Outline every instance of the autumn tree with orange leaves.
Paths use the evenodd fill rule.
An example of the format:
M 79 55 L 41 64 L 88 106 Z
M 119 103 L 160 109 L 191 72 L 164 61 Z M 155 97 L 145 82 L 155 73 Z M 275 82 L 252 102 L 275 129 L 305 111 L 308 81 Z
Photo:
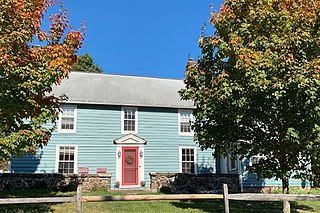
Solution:
M 216 158 L 229 154 L 234 156 L 238 155 L 249 158 L 256 155 L 264 155 L 266 158 L 248 168 L 263 178 L 275 177 L 282 180 L 284 192 L 288 192 L 289 178 L 294 177 L 309 179 L 320 167 L 320 0 L 225 0 L 218 13 L 212 11 L 210 22 L 214 28 L 214 35 L 201 35 L 199 45 L 202 50 L 202 56 L 196 61 L 190 59 L 187 65 L 185 82 L 186 88 L 180 91 L 182 98 L 186 100 L 193 100 L 196 107 L 194 112 L 195 118 L 194 125 L 195 139 L 203 149 L 213 148 Z
M 76 61 L 76 52 L 82 45 L 84 33 L 84 27 L 77 31 L 71 29 L 68 19 L 68 14 L 61 3 L 53 0 L 4 0 L 0 2 L 0 12 L 0 157 L 7 160 L 12 155 L 19 155 L 25 152 L 34 152 L 37 147 L 41 147 L 47 144 L 50 138 L 52 130 L 57 119 L 59 106 L 58 98 L 51 95 L 52 85 L 60 83 L 62 79 L 68 77 L 69 71 L 72 66 Z M 48 30 L 43 30 L 41 27 L 45 12 L 48 7 L 59 7 L 59 13 L 50 16 L 51 23 Z M 47 123 L 52 123 L 48 129 L 43 125 Z M 41 45 L 34 45 L 35 39 Z

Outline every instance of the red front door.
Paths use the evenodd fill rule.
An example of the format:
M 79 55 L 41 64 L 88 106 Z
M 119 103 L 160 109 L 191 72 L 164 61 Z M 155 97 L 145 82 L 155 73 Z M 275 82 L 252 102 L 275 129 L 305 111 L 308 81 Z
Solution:
M 123 147 L 122 150 L 123 155 L 122 156 L 122 181 L 123 185 L 138 185 L 138 147 Z

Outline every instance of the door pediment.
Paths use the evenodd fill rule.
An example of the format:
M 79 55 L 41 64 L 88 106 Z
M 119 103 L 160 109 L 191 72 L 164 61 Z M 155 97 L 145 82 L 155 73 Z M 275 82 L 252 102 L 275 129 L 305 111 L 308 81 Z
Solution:
M 130 133 L 130 134 L 125 135 L 119 138 L 114 140 L 114 143 L 117 144 L 138 144 L 136 145 L 142 144 L 146 144 L 147 142 L 146 140 L 135 135 Z

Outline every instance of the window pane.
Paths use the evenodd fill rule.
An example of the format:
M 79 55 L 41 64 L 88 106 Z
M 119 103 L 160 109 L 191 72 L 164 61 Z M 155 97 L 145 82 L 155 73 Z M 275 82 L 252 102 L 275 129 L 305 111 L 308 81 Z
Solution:
M 64 117 L 62 117 L 61 120 L 61 129 L 72 129 L 70 130 L 74 129 L 74 118 Z
M 181 167 L 182 169 L 182 173 L 194 173 L 195 171 L 195 152 L 193 148 L 184 148 L 186 149 L 182 149 L 182 160 L 181 158 L 182 163 Z
M 184 133 L 188 133 L 191 132 L 191 112 L 189 111 L 180 111 L 180 132 Z
M 135 111 L 137 110 L 133 109 L 127 109 L 129 108 L 125 109 L 124 110 L 124 131 L 135 131 Z
M 229 169 L 233 169 L 231 170 L 236 169 L 237 165 L 236 167 L 236 160 L 232 160 L 231 158 L 230 165 L 231 168 Z
M 181 130 L 179 131 L 184 132 L 191 132 L 190 124 L 188 123 L 182 123 L 181 122 L 180 127 Z
M 72 106 L 62 106 L 61 123 L 61 129 L 68 130 L 73 130 L 74 128 L 74 111 L 76 107 Z
M 74 147 L 71 147 L 70 150 L 70 161 L 74 161 Z
M 67 115 L 72 116 L 74 115 L 74 111 L 75 107 L 71 106 L 62 106 L 62 111 L 63 115 L 69 116 Z
M 64 160 L 64 154 L 65 153 L 61 152 L 59 154 L 59 160 Z
M 61 146 L 59 150 L 59 156 L 58 169 L 58 173 L 74 173 L 74 169 L 75 151 L 75 147 Z
M 65 156 L 65 161 L 69 161 L 69 157 L 70 157 L 68 153 L 66 153 Z

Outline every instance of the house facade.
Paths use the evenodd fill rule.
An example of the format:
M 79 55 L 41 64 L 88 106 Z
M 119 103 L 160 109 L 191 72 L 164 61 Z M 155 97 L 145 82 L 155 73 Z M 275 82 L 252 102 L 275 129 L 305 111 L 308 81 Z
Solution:
M 189 101 L 181 101 L 177 91 L 184 87 L 182 80 L 142 77 L 72 72 L 68 79 L 63 80 L 61 85 L 53 87 L 53 95 L 61 97 L 62 107 L 57 126 L 47 146 L 37 151 L 36 155 L 26 155 L 20 158 L 14 158 L 11 165 L 12 172 L 19 173 L 77 173 L 85 171 L 92 175 L 103 168 L 112 175 L 112 185 L 117 182 L 120 188 L 140 187 L 142 181 L 148 186 L 150 182 L 149 174 L 154 172 L 199 173 L 216 173 L 216 162 L 212 155 L 212 150 L 201 151 L 193 139 L 193 133 L 190 127 L 192 117 L 193 103 Z
M 83 172 L 93 174 L 103 171 L 111 174 L 112 187 L 117 183 L 122 188 L 139 188 L 144 181 L 147 188 L 150 184 L 150 173 L 180 173 L 203 174 L 209 173 L 222 174 L 238 174 L 242 190 L 249 188 L 281 187 L 281 181 L 274 179 L 258 179 L 256 175 L 247 173 L 245 170 L 251 159 L 232 159 L 227 156 L 220 159 L 214 159 L 212 154 L 213 150 L 201 150 L 193 139 L 193 133 L 190 125 L 192 120 L 193 101 L 181 101 L 178 91 L 184 87 L 183 80 L 130 76 L 100 74 L 92 73 L 72 72 L 68 79 L 63 80 L 61 85 L 54 87 L 52 93 L 56 96 L 60 96 L 62 105 L 56 129 L 53 133 L 48 145 L 41 149 L 37 150 L 36 155 L 26 155 L 19 158 L 14 158 L 11 163 L 11 171 L 15 173 L 54 173 L 75 174 Z M 295 179 L 290 179 L 290 186 L 303 186 L 303 181 Z

